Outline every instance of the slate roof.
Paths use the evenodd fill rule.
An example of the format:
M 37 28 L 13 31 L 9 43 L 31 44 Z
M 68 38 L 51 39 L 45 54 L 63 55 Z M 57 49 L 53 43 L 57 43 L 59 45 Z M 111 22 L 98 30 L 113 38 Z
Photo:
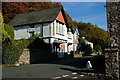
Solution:
M 39 23 L 43 22 L 47 22 L 55 20 L 60 11 L 64 8 L 60 7 L 58 7 L 59 8 L 44 9 L 46 10 L 35 11 L 27 13 L 21 14 L 16 15 L 9 23 L 10 25 L 15 26 L 23 25 L 30 24 Z

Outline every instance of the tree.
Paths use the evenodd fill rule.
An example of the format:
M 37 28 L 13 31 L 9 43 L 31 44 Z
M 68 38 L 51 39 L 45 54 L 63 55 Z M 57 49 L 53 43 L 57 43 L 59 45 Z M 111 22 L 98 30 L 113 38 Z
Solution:
M 4 29 L 8 34 L 9 35 L 11 40 L 15 39 L 14 38 L 14 30 L 13 26 L 11 26 L 7 24 L 4 23 Z
M 80 38 L 80 44 L 81 42 L 80 46 L 81 45 L 79 49 L 81 51 L 85 53 L 82 55 L 86 56 L 90 56 L 91 52 L 92 54 L 92 50 L 91 46 L 85 43 L 84 39 Z
M 3 20 L 2 13 L 0 13 L 0 25 L 1 29 L 0 27 L 1 31 L 0 32 L 2 32 L 2 41 L 3 41 L 8 38 L 10 38 L 10 37 L 7 32 L 6 30 L 5 32 Z
M 12 18 L 13 20 L 13 16 L 14 17 L 18 14 L 25 13 L 33 11 L 36 11 L 46 9 L 58 7 L 62 7 L 62 4 L 58 2 L 53 3 L 51 2 L 3 2 L 2 5 L 2 10 L 5 24 L 6 23 L 8 23 Z
M 87 44 L 87 46 L 86 44 L 84 48 L 86 49 L 84 52 L 84 56 L 90 56 L 91 52 L 92 54 L 92 49 L 90 45 Z
M 99 55 L 101 53 L 102 49 L 100 45 L 98 44 L 94 46 L 94 48 L 98 53 Z
M 108 38 L 108 32 L 100 28 L 96 25 L 91 24 L 91 23 L 77 22 L 74 21 L 75 24 L 77 25 L 79 33 L 81 34 L 79 35 L 85 36 L 87 40 L 93 43 L 94 45 L 94 46 L 98 44 L 101 46 L 102 52 L 106 46 L 108 42 L 107 36 Z

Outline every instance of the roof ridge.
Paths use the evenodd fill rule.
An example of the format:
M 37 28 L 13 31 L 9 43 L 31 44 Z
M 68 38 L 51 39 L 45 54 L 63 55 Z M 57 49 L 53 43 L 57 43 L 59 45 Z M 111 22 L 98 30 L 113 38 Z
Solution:
M 30 13 L 43 11 L 48 10 L 60 8 L 62 9 L 62 7 L 57 7 L 55 8 L 51 8 L 40 10 L 32 11 L 24 13 L 17 14 L 16 16 L 24 14 L 26 14 Z
M 48 21 L 52 21 L 56 18 L 59 13 L 63 8 L 64 7 L 57 7 L 55 8 L 45 9 L 41 10 L 33 11 L 25 13 L 18 14 L 7 24 L 15 25 L 13 26 L 18 25 L 20 25 L 30 23 L 34 23 L 38 21 L 41 22 Z

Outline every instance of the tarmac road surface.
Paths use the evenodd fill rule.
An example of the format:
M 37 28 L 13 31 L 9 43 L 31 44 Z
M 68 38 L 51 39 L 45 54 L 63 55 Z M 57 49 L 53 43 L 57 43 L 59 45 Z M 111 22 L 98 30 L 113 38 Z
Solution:
M 69 79 L 77 80 L 75 79 L 80 80 L 103 80 L 101 79 L 96 79 L 96 78 L 81 74 L 79 74 L 79 69 L 80 67 L 84 67 L 87 60 L 84 58 L 80 59 L 82 58 L 78 58 L 76 59 L 70 59 L 59 61 L 49 63 L 35 64 L 28 65 L 17 67 L 3 67 L 2 70 L 3 71 L 2 74 L 3 80 L 4 80 L 4 78 L 26 78 L 25 80 L 28 78 L 28 79 L 31 78 L 40 78 L 37 80 L 49 79 L 47 80 L 51 79 L 53 80 L 62 79 L 66 79 L 64 80 L 68 79 L 71 80 Z M 80 63 L 80 61 L 83 61 L 83 64 Z M 15 79 L 11 79 L 13 80 Z

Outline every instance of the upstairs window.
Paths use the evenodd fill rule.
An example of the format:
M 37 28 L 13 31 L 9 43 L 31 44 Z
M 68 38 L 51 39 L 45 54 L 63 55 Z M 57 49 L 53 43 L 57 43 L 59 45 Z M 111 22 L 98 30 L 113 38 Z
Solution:
M 56 33 L 62 35 L 66 35 L 67 31 L 66 29 L 66 25 L 62 23 L 57 21 L 56 24 Z
M 65 24 L 63 26 L 63 34 L 66 35 L 66 31 L 67 32 Z
M 59 24 L 60 23 L 56 22 L 56 33 L 59 33 Z
M 60 24 L 60 34 L 62 34 L 63 29 L 62 28 L 62 24 Z

